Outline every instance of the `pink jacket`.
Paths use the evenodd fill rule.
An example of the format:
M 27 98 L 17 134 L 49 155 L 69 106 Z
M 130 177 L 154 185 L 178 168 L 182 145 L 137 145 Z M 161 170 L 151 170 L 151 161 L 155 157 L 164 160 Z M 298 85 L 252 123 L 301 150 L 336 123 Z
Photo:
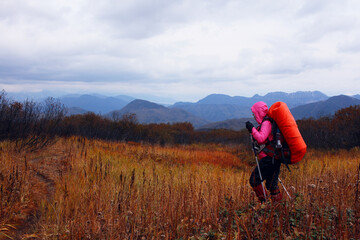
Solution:
M 272 140 L 273 138 L 271 131 L 272 129 L 271 122 L 267 120 L 263 122 L 262 122 L 264 118 L 267 114 L 268 113 L 268 109 L 267 104 L 261 101 L 256 103 L 251 107 L 251 109 L 256 120 L 258 124 L 261 124 L 261 127 L 259 131 L 254 127 L 252 130 L 252 135 L 253 137 L 260 145 L 265 143 L 267 139 Z M 260 159 L 266 156 L 267 155 L 263 152 L 259 152 L 259 157 Z

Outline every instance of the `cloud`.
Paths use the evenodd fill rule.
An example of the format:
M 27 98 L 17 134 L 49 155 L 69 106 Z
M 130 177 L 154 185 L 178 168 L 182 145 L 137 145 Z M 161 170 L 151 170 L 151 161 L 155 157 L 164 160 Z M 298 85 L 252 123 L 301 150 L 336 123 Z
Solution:
M 338 49 L 341 53 L 342 52 L 349 54 L 359 53 L 360 51 L 360 32 L 357 32 L 353 34 L 348 34 L 345 36 L 343 38 L 338 44 Z
M 122 1 L 67 1 L 63 0 L 47 1 L 3 0 L 0 4 L 0 32 L 4 33 L 0 39 L 0 87 L 22 85 L 26 82 L 29 89 L 36 85 L 36 89 L 53 87 L 71 90 L 80 88 L 96 91 L 116 90 L 122 93 L 139 91 L 188 96 L 201 95 L 215 91 L 231 94 L 245 94 L 265 93 L 271 90 L 307 90 L 317 85 L 321 91 L 349 91 L 344 86 L 359 78 L 354 62 L 359 62 L 360 17 L 357 12 L 360 6 L 357 1 L 334 1 L 309 0 L 300 2 L 278 1 L 245 1 L 225 0 L 196 1 L 184 0 L 180 1 L 144 0 Z M 328 83 L 330 78 L 337 83 L 333 76 L 342 77 L 343 84 L 339 87 Z M 311 79 L 319 84 L 304 86 L 302 78 Z M 177 90 L 168 90 L 169 85 Z M 272 85 L 266 81 L 278 83 Z M 282 84 L 286 80 L 289 84 Z

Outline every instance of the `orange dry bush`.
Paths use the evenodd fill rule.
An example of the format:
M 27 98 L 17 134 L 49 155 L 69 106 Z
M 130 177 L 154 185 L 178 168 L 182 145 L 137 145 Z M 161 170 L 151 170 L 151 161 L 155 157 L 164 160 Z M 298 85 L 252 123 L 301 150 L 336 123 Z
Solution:
M 57 179 L 57 175 L 63 171 L 66 166 L 64 160 L 66 157 L 66 150 L 61 143 L 46 151 L 28 153 L 19 149 L 14 142 L 4 141 L 0 143 L 0 201 L 0 239 L 9 239 L 13 238 L 18 239 L 38 236 L 27 233 L 33 231 L 34 225 L 40 216 L 39 209 L 42 203 L 51 201 L 54 190 L 54 183 Z
M 356 148 L 349 151 L 326 151 L 310 150 L 303 161 L 291 167 L 291 173 L 283 167 L 280 176 L 291 197 L 291 201 L 283 190 L 284 202 L 275 208 L 270 201 L 262 205 L 258 203 L 247 180 L 255 164 L 253 156 L 246 146 L 198 145 L 182 146 L 166 146 L 98 141 L 75 137 L 67 139 L 59 139 L 55 145 L 40 152 L 12 154 L 9 147 L 3 144 L 1 158 L 5 164 L 0 168 L 2 186 L 10 186 L 10 174 L 16 174 L 16 169 L 21 173 L 14 183 L 14 191 L 8 191 L 0 196 L 9 198 L 2 206 L 1 224 L 9 229 L 1 233 L 18 238 L 67 239 L 196 239 L 282 239 L 359 238 L 359 174 L 360 150 Z M 16 212 L 15 216 L 23 216 L 21 221 L 11 215 L 10 205 Z M 22 196 L 10 198 L 11 194 Z M 34 216 L 27 221 L 26 216 Z M 32 212 L 25 211 L 30 208 Z
M 122 238 L 158 236 L 173 238 L 196 235 L 201 231 L 208 232 L 223 228 L 223 220 L 219 220 L 219 212 L 226 207 L 227 198 L 231 199 L 238 208 L 249 198 L 250 191 L 247 185 L 247 172 L 237 170 L 239 166 L 248 167 L 229 152 L 222 152 L 218 149 L 206 151 L 203 146 L 199 147 L 193 146 L 164 147 L 147 145 L 141 146 L 123 143 L 114 143 L 76 139 L 70 139 L 68 144 L 71 157 L 67 160 L 70 164 L 67 174 L 63 174 L 62 178 L 56 182 L 54 197 L 52 201 L 41 206 L 41 218 L 37 226 L 44 236 L 72 238 L 106 238 L 111 239 Z M 220 160 L 216 161 L 216 155 Z M 236 167 L 232 168 L 231 163 Z
M 0 145 L 1 150 L 0 153 L 0 228 L 0 238 L 11 238 L 13 230 L 17 228 L 18 229 L 28 221 L 28 216 L 35 214 L 35 203 L 33 199 L 36 193 L 39 189 L 39 186 L 35 184 L 30 184 L 27 180 L 32 177 L 26 164 L 26 156 L 20 154 L 13 149 L 14 145 L 8 142 L 2 142 Z M 21 163 L 19 163 L 19 159 L 21 159 Z

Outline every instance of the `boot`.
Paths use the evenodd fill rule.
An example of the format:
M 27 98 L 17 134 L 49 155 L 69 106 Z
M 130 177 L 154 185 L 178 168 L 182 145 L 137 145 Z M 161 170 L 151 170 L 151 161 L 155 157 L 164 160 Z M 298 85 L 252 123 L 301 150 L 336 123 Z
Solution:
M 281 193 L 279 189 L 278 188 L 274 190 L 271 190 L 271 198 L 274 203 L 278 203 L 282 201 L 283 198 Z
M 265 187 L 261 184 L 258 185 L 254 187 L 253 188 L 253 189 L 256 194 L 256 195 L 261 203 L 266 202 L 264 201 L 268 198 L 264 195 L 264 191 L 266 195 L 267 195 Z

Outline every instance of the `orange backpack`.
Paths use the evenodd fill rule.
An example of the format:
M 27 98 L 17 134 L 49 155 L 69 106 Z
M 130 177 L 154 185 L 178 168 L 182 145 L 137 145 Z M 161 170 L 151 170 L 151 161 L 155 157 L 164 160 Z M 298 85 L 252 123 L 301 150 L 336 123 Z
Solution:
M 279 150 L 283 145 L 287 145 L 290 152 L 290 159 L 287 160 L 287 163 L 291 164 L 296 163 L 302 160 L 306 152 L 307 147 L 301 135 L 294 118 L 286 104 L 283 102 L 275 102 L 270 108 L 268 112 L 268 116 L 273 119 L 277 126 L 280 131 L 277 135 L 282 135 L 286 143 L 282 144 L 276 141 L 280 139 L 276 137 L 276 133 L 277 132 L 273 133 L 274 141 L 273 147 Z M 273 131 L 274 129 L 276 132 L 276 128 L 273 127 Z

